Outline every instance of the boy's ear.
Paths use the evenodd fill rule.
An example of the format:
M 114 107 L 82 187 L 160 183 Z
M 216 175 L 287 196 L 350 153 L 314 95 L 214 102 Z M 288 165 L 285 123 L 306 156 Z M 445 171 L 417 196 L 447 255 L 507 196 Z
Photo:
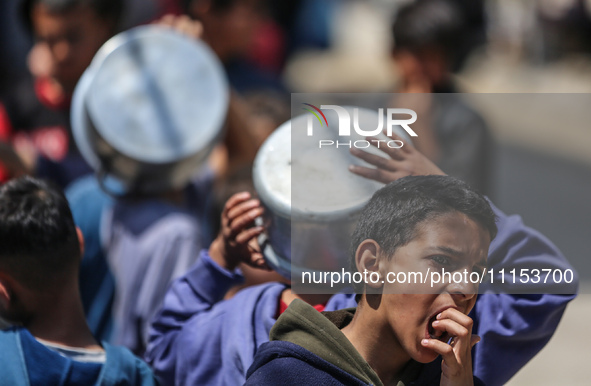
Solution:
M 380 246 L 375 240 L 367 239 L 360 243 L 357 249 L 355 259 L 357 271 L 363 273 L 367 271 L 369 278 L 373 271 L 380 275 L 379 280 L 367 280 L 366 285 L 371 288 L 378 289 L 383 287 L 381 275 L 379 268 L 379 261 L 378 256 L 380 252 Z M 374 279 L 376 276 L 374 273 L 373 275 Z
M 80 247 L 80 258 L 82 259 L 84 255 L 85 247 L 84 237 L 82 232 L 79 227 L 76 227 L 76 232 Z

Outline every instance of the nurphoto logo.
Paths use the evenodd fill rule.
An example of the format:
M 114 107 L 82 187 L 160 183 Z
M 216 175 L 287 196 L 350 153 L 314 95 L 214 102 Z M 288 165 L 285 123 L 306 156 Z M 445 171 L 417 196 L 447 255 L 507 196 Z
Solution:
M 417 137 L 416 132 L 409 126 L 417 120 L 417 116 L 416 112 L 410 109 L 402 108 L 387 108 L 384 115 L 384 108 L 379 108 L 377 114 L 377 127 L 360 127 L 363 125 L 367 126 L 367 119 L 360 120 L 359 108 L 346 108 L 342 106 L 334 105 L 320 105 L 320 108 L 308 103 L 303 103 L 303 109 L 311 113 L 307 123 L 307 136 L 314 136 L 313 117 L 316 117 L 322 128 L 325 124 L 329 128 L 329 123 L 323 111 L 324 110 L 332 110 L 337 114 L 338 120 L 338 137 L 351 137 L 351 127 L 359 136 L 366 137 L 372 137 L 377 136 L 384 131 L 385 124 L 385 132 L 388 137 L 392 136 L 394 126 L 400 126 L 410 137 Z M 347 147 L 366 148 L 371 146 L 370 142 L 364 139 L 362 140 L 336 141 L 332 139 L 319 139 L 319 148 L 326 147 Z M 374 139 L 371 141 L 378 141 L 377 146 L 379 149 L 380 143 L 384 143 L 391 148 L 400 148 L 404 145 L 402 141 L 398 140 L 384 140 Z M 411 117 L 401 119 L 401 115 Z

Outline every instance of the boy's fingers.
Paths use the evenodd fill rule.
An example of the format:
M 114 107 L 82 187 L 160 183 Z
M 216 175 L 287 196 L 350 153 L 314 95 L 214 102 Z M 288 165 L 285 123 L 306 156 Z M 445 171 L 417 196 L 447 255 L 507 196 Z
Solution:
M 247 242 L 261 234 L 264 230 L 264 228 L 262 227 L 253 227 L 255 228 L 250 228 L 243 231 L 238 234 L 235 239 L 236 241 L 237 242 L 242 244 Z
M 437 320 L 432 323 L 433 328 L 440 331 L 446 331 L 449 335 L 453 337 L 454 341 L 459 345 L 464 346 L 468 343 L 467 339 L 471 336 L 471 332 L 465 327 L 454 321 L 450 319 L 445 319 L 441 320 Z
M 232 234 L 236 234 L 238 233 L 247 226 L 254 221 L 254 219 L 262 215 L 264 210 L 261 206 L 256 208 L 252 209 L 232 220 L 229 225 Z
M 240 192 L 231 196 L 226 203 L 222 212 L 222 216 L 227 216 L 228 211 L 239 203 L 249 199 L 250 197 L 250 193 L 248 192 Z
M 454 321 L 463 326 L 471 332 L 473 323 L 473 320 L 467 315 L 456 309 L 452 308 L 448 308 L 437 315 L 436 320 L 450 319 Z
M 179 17 L 177 25 L 175 26 L 178 31 L 182 33 L 191 38 L 196 39 L 200 37 L 202 32 L 201 23 L 191 20 L 190 18 L 183 15 L 183 16 Z
M 381 169 L 373 168 L 369 168 L 357 165 L 349 165 L 349 171 L 359 176 L 379 182 L 384 183 L 388 183 L 394 180 L 390 176 L 391 173 L 385 171 Z
M 397 171 L 390 172 L 375 168 L 369 168 L 357 165 L 350 165 L 349 168 L 350 172 L 351 172 L 362 177 L 386 184 L 394 181 L 400 178 L 410 175 L 411 173 L 404 171 L 397 170 Z
M 168 14 L 155 21 L 156 25 L 157 24 L 168 26 L 171 26 L 173 21 L 174 16 L 170 14 Z
M 268 271 L 272 271 L 272 270 L 267 264 L 262 254 L 258 254 L 254 255 L 250 263 L 248 264 L 259 269 L 265 270 Z
M 408 141 L 405 142 L 402 137 L 401 137 L 393 132 L 392 133 L 389 137 L 393 140 L 395 140 L 400 141 L 404 143 L 404 147 L 400 148 L 403 152 L 408 153 L 412 152 L 414 150 L 414 146 Z M 387 132 L 384 131 L 384 133 L 387 137 Z
M 185 15 L 176 16 L 171 14 L 167 14 L 153 23 L 163 26 L 171 28 L 177 32 L 194 39 L 200 38 L 202 34 L 202 27 L 201 23 L 192 19 Z
M 253 267 L 264 270 L 269 271 L 273 271 L 267 264 L 261 251 L 260 245 L 258 243 L 256 238 L 252 238 L 248 243 L 248 249 L 250 253 L 250 261 L 246 263 Z
M 374 137 L 369 136 L 365 138 L 370 144 L 386 154 L 391 158 L 400 161 L 404 159 L 404 155 L 400 152 L 398 148 L 392 148 L 388 145 L 386 140 L 381 139 Z
M 356 157 L 369 163 L 381 169 L 392 171 L 396 169 L 392 163 L 395 162 L 390 159 L 383 157 L 355 148 L 351 148 L 350 153 Z
M 440 341 L 436 339 L 424 339 L 420 342 L 422 346 L 430 349 L 442 356 L 447 366 L 454 368 L 458 364 L 453 348 L 448 344 Z
M 402 148 L 404 148 L 404 142 L 402 147 L 400 147 L 400 143 L 396 143 L 396 147 L 391 147 L 386 143 L 390 141 L 380 140 L 376 137 L 366 137 L 369 142 L 375 147 L 389 156 L 390 158 L 401 161 L 405 159 L 406 156 L 401 151 Z M 400 140 L 395 140 L 398 141 Z
M 449 308 L 438 315 L 436 321 L 434 321 L 432 325 L 434 329 L 447 331 L 452 337 L 459 350 L 470 349 L 471 345 L 472 329 L 473 321 L 470 317 L 455 309 Z
M 230 222 L 231 222 L 236 218 L 240 216 L 250 210 L 254 208 L 260 207 L 260 203 L 258 199 L 249 199 L 251 200 L 241 202 L 228 210 L 227 215 Z
M 481 341 L 481 337 L 475 334 L 472 334 L 471 338 L 470 347 L 471 348 L 475 346 L 475 345 Z

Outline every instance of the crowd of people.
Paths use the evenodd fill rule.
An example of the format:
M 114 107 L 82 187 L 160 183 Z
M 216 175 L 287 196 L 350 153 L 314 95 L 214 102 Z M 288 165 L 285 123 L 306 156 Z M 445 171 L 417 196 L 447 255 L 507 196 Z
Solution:
M 253 187 L 252 165 L 263 142 L 283 123 L 290 120 L 290 91 L 279 76 L 290 54 L 305 46 L 324 48 L 330 44 L 324 28 L 338 4 L 330 1 L 198 0 L 158 1 L 150 27 L 203 45 L 224 73 L 223 90 L 195 90 L 196 97 L 222 107 L 199 110 L 204 115 L 224 111 L 219 122 L 207 115 L 189 123 L 213 122 L 213 137 L 188 172 L 178 172 L 192 158 L 182 151 L 199 136 L 185 129 L 187 120 L 168 116 L 170 112 L 197 110 L 195 99 L 174 100 L 184 108 L 167 110 L 167 86 L 149 78 L 159 70 L 140 63 L 140 42 L 128 50 L 145 82 L 145 96 L 118 93 L 134 87 L 124 81 L 110 83 L 86 82 L 83 95 L 81 84 L 114 47 L 124 34 L 127 0 L 19 0 L 17 16 L 32 39 L 25 75 L 2 77 L 0 99 L 0 328 L 0 385 L 164 385 L 437 384 L 460 385 L 505 383 L 546 345 L 578 288 L 577 277 L 558 291 L 550 285 L 525 291 L 526 284 L 515 283 L 505 294 L 483 285 L 444 283 L 427 294 L 390 284 L 369 284 L 338 294 L 300 294 L 292 290 L 289 278 L 271 270 L 257 240 L 274 226 L 264 219 L 269 212 Z M 401 4 L 393 17 L 391 59 L 400 79 L 387 104 L 412 108 L 421 118 L 413 127 L 419 135 L 401 149 L 381 148 L 381 158 L 356 148 L 350 151 L 360 161 L 358 165 L 337 165 L 360 177 L 384 183 L 360 212 L 356 231 L 351 236 L 351 269 L 383 275 L 390 271 L 435 269 L 479 271 L 537 266 L 564 271 L 573 267 L 548 238 L 523 224 L 519 216 L 503 214 L 491 201 L 494 142 L 484 119 L 457 94 L 452 76 L 470 50 L 484 39 L 477 3 L 458 0 L 418 0 Z M 145 138 L 157 151 L 130 153 L 119 138 Z M 155 106 L 153 121 L 135 119 L 140 104 Z M 125 96 L 96 115 L 100 95 L 106 99 Z M 83 143 L 73 116 L 87 118 Z M 304 22 L 312 15 L 321 22 L 312 27 Z M 105 131 L 104 122 L 115 125 Z

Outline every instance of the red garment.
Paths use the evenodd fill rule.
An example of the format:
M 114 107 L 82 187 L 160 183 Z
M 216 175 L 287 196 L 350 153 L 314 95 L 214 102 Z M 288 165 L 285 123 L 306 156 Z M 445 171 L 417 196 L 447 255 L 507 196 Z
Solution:
M 157 19 L 167 14 L 179 15 L 183 14 L 183 11 L 181 1 L 177 0 L 159 0 L 159 14 Z
M 287 310 L 288 306 L 284 301 L 280 299 L 279 311 L 279 315 L 280 315 Z M 326 303 L 321 304 L 313 305 L 313 308 L 320 312 L 323 312 L 326 306 Z
M 0 104 L 0 140 L 11 144 L 14 149 L 24 149 L 32 147 L 42 156 L 54 162 L 61 162 L 67 155 L 69 150 L 70 140 L 67 127 L 61 124 L 56 124 L 59 120 L 50 121 L 48 125 L 38 124 L 42 122 L 43 118 L 30 127 L 24 127 L 14 126 L 8 113 L 3 104 Z M 54 89 L 54 86 L 48 78 L 38 78 L 33 81 L 33 86 L 34 96 L 43 107 L 49 111 L 53 111 L 59 114 L 67 114 L 71 103 L 71 97 L 62 95 Z M 5 167 L 0 162 L 0 182 L 5 182 L 11 177 Z
M 71 103 L 71 97 L 68 97 L 62 94 L 59 94 L 54 91 L 54 87 L 51 82 L 49 78 L 36 78 L 34 83 L 35 93 L 41 103 L 45 106 L 51 109 L 56 110 L 64 110 L 69 108 Z
M 0 140 L 5 142 L 9 141 L 12 132 L 12 128 L 9 117 L 3 105 L 0 102 Z
M 23 132 L 15 133 L 12 140 L 14 146 L 24 145 L 25 142 L 32 142 L 33 145 L 41 155 L 55 162 L 58 162 L 64 159 L 68 153 L 69 147 L 69 137 L 66 127 L 59 125 L 39 127 L 29 133 Z M 63 95 L 57 94 L 51 81 L 47 78 L 36 78 L 34 84 L 35 94 L 40 102 L 49 109 L 56 110 L 66 110 L 70 108 L 71 102 L 71 97 Z
M 285 45 L 285 39 L 279 26 L 274 21 L 267 21 L 259 27 L 255 35 L 252 49 L 250 50 L 249 61 L 253 63 L 262 70 L 275 73 L 279 73 L 283 64 Z
M 9 118 L 3 105 L 0 103 L 0 141 L 9 142 L 12 131 L 12 127 Z M 0 162 L 0 183 L 6 182 L 10 177 L 7 171 L 4 166 Z

